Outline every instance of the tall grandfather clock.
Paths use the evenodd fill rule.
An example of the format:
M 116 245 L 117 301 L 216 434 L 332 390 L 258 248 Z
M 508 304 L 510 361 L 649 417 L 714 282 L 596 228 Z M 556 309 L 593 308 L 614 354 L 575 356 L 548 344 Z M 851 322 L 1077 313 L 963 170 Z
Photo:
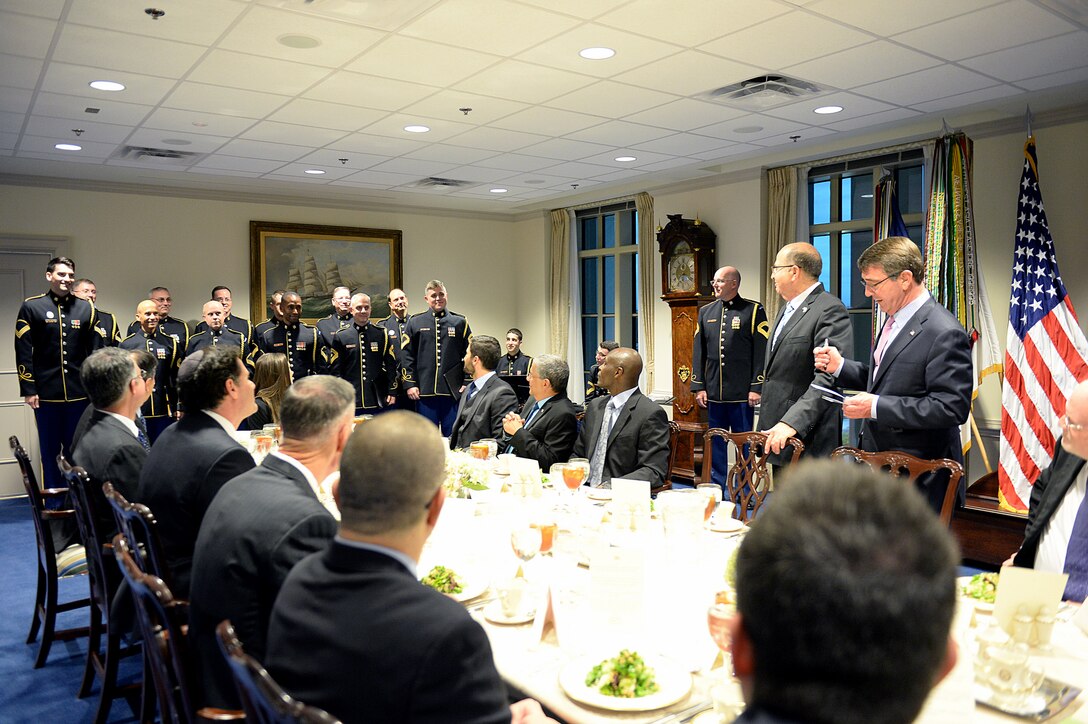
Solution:
M 682 423 L 706 423 L 706 410 L 697 406 L 691 389 L 693 340 L 700 307 L 714 299 L 711 282 L 716 269 L 716 234 L 697 218 L 693 220 L 682 218 L 682 214 L 667 215 L 668 224 L 656 233 L 662 260 L 662 298 L 671 308 L 673 392 L 673 420 Z M 701 436 L 681 435 L 674 477 L 694 480 L 697 449 L 701 449 Z

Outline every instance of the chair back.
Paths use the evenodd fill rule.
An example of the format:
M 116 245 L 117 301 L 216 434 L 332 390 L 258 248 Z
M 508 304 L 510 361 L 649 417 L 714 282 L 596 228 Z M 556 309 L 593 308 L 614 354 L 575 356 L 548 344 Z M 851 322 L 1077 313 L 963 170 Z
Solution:
M 124 536 L 130 550 L 137 553 L 134 559 L 142 572 L 147 573 L 162 580 L 168 588 L 172 585 L 171 573 L 166 562 L 158 532 L 157 522 L 151 510 L 145 505 L 128 501 L 111 483 L 107 482 L 103 484 L 103 492 L 113 511 L 119 532 Z
M 734 505 L 733 518 L 749 522 L 758 514 L 770 490 L 771 478 L 766 462 L 771 452 L 766 448 L 766 434 L 759 432 L 743 432 L 733 433 L 721 428 L 709 428 L 704 435 L 703 465 L 701 482 L 710 484 L 713 465 L 713 438 L 722 438 L 726 440 L 726 454 L 731 447 L 736 451 L 734 464 L 727 471 L 723 493 L 723 501 L 728 500 Z M 804 444 L 796 437 L 787 438 L 787 445 L 793 450 L 789 463 L 796 463 L 804 449 Z
M 662 485 L 655 487 L 650 491 L 654 494 L 672 489 L 672 479 L 678 459 L 680 446 L 679 444 L 682 431 L 681 426 L 676 421 L 668 421 L 669 433 L 669 453 L 667 470 Z
M 107 569 L 103 553 L 111 544 L 102 542 L 99 529 L 98 502 L 92 492 L 93 483 L 88 473 L 81 467 L 71 465 L 64 457 L 63 452 L 56 457 L 58 466 L 67 483 L 78 529 L 85 550 L 91 595 L 93 602 L 104 617 L 109 615 L 113 596 L 117 589 L 119 578 L 114 571 Z
M 887 473 L 896 478 L 905 478 L 906 482 L 916 483 L 922 475 L 947 470 L 949 474 L 949 479 L 939 514 L 941 520 L 947 525 L 951 522 L 959 482 L 964 473 L 962 465 L 954 460 L 946 458 L 927 460 L 899 451 L 868 452 L 856 448 L 843 446 L 832 451 L 830 455 L 831 459 L 844 458 L 852 458 L 860 463 L 866 463 L 874 470 Z
M 56 565 L 56 550 L 50 527 L 50 520 L 59 518 L 70 517 L 74 514 L 71 510 L 50 510 L 45 507 L 43 491 L 39 488 L 29 455 L 16 436 L 9 437 L 9 444 L 20 468 L 26 493 L 32 509 L 40 565 L 55 578 L 57 574 Z
M 230 667 L 240 696 L 247 721 L 256 724 L 339 724 L 339 720 L 322 710 L 305 704 L 293 698 L 280 687 L 257 660 L 246 653 L 229 620 L 224 620 L 216 628 L 219 645 Z

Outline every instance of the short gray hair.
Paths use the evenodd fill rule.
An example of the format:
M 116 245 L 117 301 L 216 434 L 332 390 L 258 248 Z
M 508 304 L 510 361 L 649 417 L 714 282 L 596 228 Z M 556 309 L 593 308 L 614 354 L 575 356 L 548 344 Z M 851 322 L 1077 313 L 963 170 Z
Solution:
M 354 388 L 342 379 L 326 375 L 315 375 L 302 378 L 288 388 L 281 403 L 280 418 L 284 438 L 295 440 L 308 440 L 326 436 L 332 432 L 331 428 L 354 410 Z
M 401 410 L 385 413 L 361 424 L 348 441 L 342 456 L 340 468 L 339 503 L 343 529 L 362 535 L 377 535 L 406 530 L 419 523 L 426 514 L 427 507 L 444 479 L 446 449 L 436 425 L 416 413 Z
M 100 409 L 107 408 L 120 400 L 128 384 L 138 373 L 138 368 L 130 351 L 115 347 L 106 347 L 93 352 L 83 363 L 80 370 L 80 378 L 93 406 Z
M 860 255 L 857 262 L 858 269 L 863 270 L 870 267 L 878 267 L 889 277 L 897 277 L 904 271 L 911 271 L 915 285 L 923 283 L 924 273 L 924 266 L 921 252 L 917 244 L 907 237 L 893 236 L 883 239 L 873 244 Z
M 569 367 L 566 361 L 556 355 L 548 354 L 543 354 L 534 358 L 532 363 L 536 368 L 538 377 L 549 381 L 553 390 L 559 394 L 566 394 L 569 377 Z

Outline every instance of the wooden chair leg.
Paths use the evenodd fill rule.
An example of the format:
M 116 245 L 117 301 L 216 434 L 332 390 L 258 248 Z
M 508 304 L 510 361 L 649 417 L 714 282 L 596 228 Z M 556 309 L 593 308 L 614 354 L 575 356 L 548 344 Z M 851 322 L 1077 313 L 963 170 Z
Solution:
M 92 601 L 87 656 L 84 671 L 77 698 L 84 698 L 89 695 L 95 681 L 96 671 L 100 665 L 100 657 L 101 637 L 103 625 L 103 614 Z
M 108 719 L 113 700 L 118 696 L 117 677 L 118 661 L 121 655 L 120 646 L 120 637 L 111 630 L 107 623 L 106 641 L 104 657 L 102 664 L 102 677 L 99 700 L 94 724 L 105 724 Z
M 36 590 L 34 613 L 26 643 L 29 644 L 35 642 L 41 623 L 41 614 L 46 602 L 46 575 L 39 560 Z
M 140 717 L 140 722 L 154 722 L 157 697 L 151 667 L 149 656 L 145 650 L 142 656 L 142 673 L 141 694 Z
M 43 606 L 40 613 L 36 613 L 36 621 L 40 614 L 41 624 L 41 641 L 35 663 L 33 668 L 41 668 L 45 663 L 55 636 L 55 628 L 57 609 L 58 581 L 54 578 L 45 582 L 45 592 Z

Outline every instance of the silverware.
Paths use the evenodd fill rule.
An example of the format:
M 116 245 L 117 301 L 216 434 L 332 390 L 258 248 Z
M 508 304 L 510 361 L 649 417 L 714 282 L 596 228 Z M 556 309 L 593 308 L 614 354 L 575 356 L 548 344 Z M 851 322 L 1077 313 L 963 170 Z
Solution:
M 708 701 L 702 701 L 680 711 L 672 713 L 653 721 L 651 724 L 677 724 L 688 721 L 696 715 L 713 707 L 712 703 Z

